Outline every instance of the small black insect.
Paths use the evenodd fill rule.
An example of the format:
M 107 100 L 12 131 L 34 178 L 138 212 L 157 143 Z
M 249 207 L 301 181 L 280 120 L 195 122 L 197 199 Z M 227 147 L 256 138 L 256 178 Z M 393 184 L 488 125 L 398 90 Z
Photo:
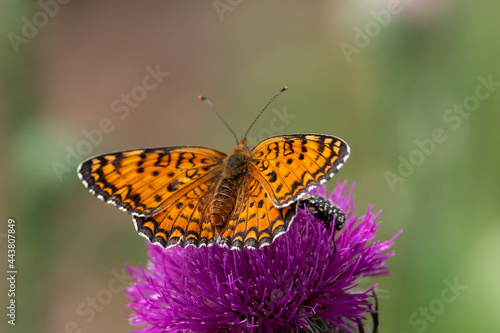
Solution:
M 314 216 L 324 222 L 326 228 L 329 228 L 334 221 L 335 230 L 341 230 L 345 222 L 345 213 L 341 209 L 336 206 L 329 200 L 321 196 L 313 194 L 311 194 L 306 197 L 300 200 L 300 202 L 304 203 L 309 211 L 314 214 Z

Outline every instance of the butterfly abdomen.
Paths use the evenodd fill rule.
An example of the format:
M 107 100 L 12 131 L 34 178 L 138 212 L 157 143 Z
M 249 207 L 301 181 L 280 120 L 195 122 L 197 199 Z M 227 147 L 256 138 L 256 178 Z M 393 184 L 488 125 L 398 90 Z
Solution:
M 212 224 L 219 226 L 226 222 L 229 218 L 234 208 L 236 203 L 237 193 L 237 189 L 239 188 L 240 184 L 234 177 L 223 178 L 217 187 L 211 204 L 210 211 L 210 219 Z
M 238 190 L 242 184 L 242 180 L 248 171 L 247 167 L 248 159 L 248 149 L 243 143 L 236 147 L 230 155 L 228 155 L 224 162 L 224 166 L 223 177 L 215 189 L 213 198 L 209 209 L 210 219 L 213 226 L 221 226 L 227 221 L 228 221 L 236 205 Z

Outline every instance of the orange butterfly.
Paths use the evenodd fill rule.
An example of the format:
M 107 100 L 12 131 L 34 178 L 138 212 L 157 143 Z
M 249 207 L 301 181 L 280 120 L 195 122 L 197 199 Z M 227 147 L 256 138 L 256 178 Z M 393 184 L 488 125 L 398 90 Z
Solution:
M 310 134 L 299 134 L 272 137 L 263 141 L 250 151 L 244 137 L 229 156 L 216 150 L 199 147 L 175 147 L 134 150 L 102 155 L 91 158 L 81 164 L 78 169 L 79 177 L 91 193 L 102 200 L 112 204 L 132 215 L 137 231 L 151 242 L 167 247 L 177 245 L 184 247 L 191 245 L 198 247 L 216 244 L 233 249 L 252 248 L 256 249 L 269 244 L 288 230 L 296 214 L 299 201 L 309 197 L 308 191 L 331 178 L 345 162 L 349 155 L 349 146 L 342 140 L 333 136 Z M 332 220 L 334 213 L 339 217 L 343 213 L 337 208 L 313 199 L 309 208 L 318 208 Z M 335 227 L 339 228 L 344 220 L 337 220 Z

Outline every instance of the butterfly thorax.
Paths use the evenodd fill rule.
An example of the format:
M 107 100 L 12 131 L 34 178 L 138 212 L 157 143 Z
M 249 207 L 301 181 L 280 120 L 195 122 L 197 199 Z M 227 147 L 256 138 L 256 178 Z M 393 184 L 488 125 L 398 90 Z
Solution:
M 237 199 L 238 191 L 243 181 L 244 177 L 248 172 L 249 154 L 248 148 L 244 145 L 240 145 L 234 149 L 233 152 L 224 159 L 222 176 L 215 190 L 213 198 L 210 205 L 210 218 L 212 225 L 219 226 L 225 223 L 231 215 L 235 207 Z
M 233 177 L 237 177 L 248 172 L 247 165 L 250 158 L 249 151 L 247 147 L 242 145 L 237 146 L 230 155 L 228 155 L 224 161 L 224 166 L 226 174 Z

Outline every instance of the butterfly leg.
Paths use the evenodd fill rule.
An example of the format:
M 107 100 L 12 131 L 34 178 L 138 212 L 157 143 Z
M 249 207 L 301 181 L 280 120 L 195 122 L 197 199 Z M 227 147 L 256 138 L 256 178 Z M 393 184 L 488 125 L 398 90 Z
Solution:
M 313 194 L 311 194 L 306 197 L 300 200 L 300 202 L 305 204 L 307 208 L 311 213 L 315 213 L 316 217 L 324 222 L 327 229 L 334 221 L 334 226 L 336 230 L 340 230 L 343 226 L 345 222 L 345 213 L 341 209 L 336 206 L 329 200 L 321 196 Z

